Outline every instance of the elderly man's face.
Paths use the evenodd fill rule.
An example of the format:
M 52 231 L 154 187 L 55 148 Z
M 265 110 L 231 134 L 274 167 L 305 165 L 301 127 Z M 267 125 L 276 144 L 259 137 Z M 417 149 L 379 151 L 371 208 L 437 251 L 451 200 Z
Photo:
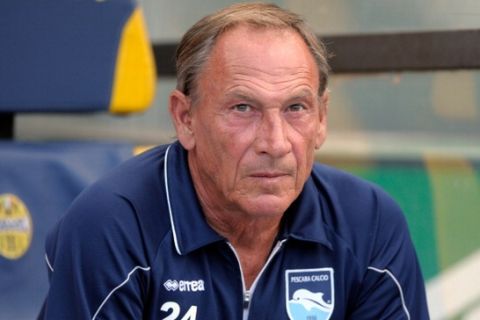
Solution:
M 190 107 L 189 112 L 180 117 L 183 129 L 176 125 L 180 141 L 189 151 L 189 163 L 196 189 L 203 204 L 217 210 L 240 211 L 245 214 L 259 217 L 283 214 L 300 193 L 312 167 L 315 147 L 320 147 L 325 138 L 326 118 L 321 104 L 326 104 L 327 97 L 318 98 L 318 71 L 314 60 L 301 37 L 292 31 L 284 30 L 256 29 L 241 26 L 225 32 L 218 40 L 209 59 L 199 77 L 196 89 L 197 97 Z M 178 99 L 172 98 L 173 104 L 178 104 Z

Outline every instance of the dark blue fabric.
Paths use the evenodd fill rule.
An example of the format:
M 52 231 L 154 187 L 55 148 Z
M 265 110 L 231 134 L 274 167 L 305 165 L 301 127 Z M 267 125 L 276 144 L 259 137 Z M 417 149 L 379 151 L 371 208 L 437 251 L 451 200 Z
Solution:
M 7 259 L 0 255 L 0 319 L 34 319 L 39 311 L 48 289 L 48 280 L 45 271 L 45 251 L 44 246 L 47 233 L 65 212 L 75 197 L 87 186 L 118 164 L 132 156 L 132 145 L 128 143 L 81 143 L 73 142 L 51 143 L 42 143 L 0 142 L 0 194 L 13 194 L 23 201 L 30 213 L 32 220 L 33 237 L 28 251 L 21 257 L 15 260 Z
M 0 1 L 0 111 L 19 112 L 42 112 L 49 111 L 68 112 L 108 110 L 110 102 L 117 53 L 122 29 L 135 6 L 135 0 L 82 1 L 74 0 L 22 0 L 20 1 Z
M 53 267 L 50 273 L 50 292 L 40 319 L 162 319 L 170 314 L 175 319 L 243 319 L 244 305 L 242 275 L 236 255 L 231 246 L 206 223 L 193 187 L 186 159 L 187 153 L 177 142 L 170 146 L 160 146 L 120 166 L 80 195 L 69 212 L 50 235 L 47 242 L 47 255 Z M 330 320 L 358 319 L 428 319 L 423 280 L 402 212 L 392 199 L 375 186 L 347 174 L 317 163 L 300 196 L 286 212 L 278 238 L 278 246 L 272 252 L 271 258 L 257 279 L 251 292 L 249 319 L 287 319 L 287 273 L 309 270 L 332 280 L 333 290 L 324 290 L 328 303 L 335 305 Z

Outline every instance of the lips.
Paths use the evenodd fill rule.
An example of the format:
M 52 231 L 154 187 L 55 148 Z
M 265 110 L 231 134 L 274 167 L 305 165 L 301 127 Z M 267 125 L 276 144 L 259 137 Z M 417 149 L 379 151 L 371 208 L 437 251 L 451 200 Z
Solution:
M 267 171 L 263 172 L 263 171 L 261 172 L 257 172 L 250 174 L 251 177 L 256 178 L 262 178 L 271 179 L 278 178 L 286 176 L 290 175 L 289 174 L 285 172 L 276 172 L 278 171 L 271 172 Z
M 252 177 L 263 178 L 275 178 L 287 175 L 283 173 L 266 173 L 260 172 L 262 173 L 255 173 L 251 175 Z

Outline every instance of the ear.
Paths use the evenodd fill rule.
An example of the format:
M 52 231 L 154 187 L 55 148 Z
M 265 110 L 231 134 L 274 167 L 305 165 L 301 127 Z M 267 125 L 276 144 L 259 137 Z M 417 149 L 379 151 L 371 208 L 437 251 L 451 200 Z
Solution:
M 319 100 L 320 104 L 320 110 L 319 115 L 320 119 L 320 123 L 317 131 L 315 143 L 315 148 L 318 149 L 322 146 L 326 138 L 327 134 L 327 120 L 328 108 L 330 95 L 330 91 L 327 87 L 322 95 Z
M 169 101 L 169 110 L 171 118 L 175 127 L 178 139 L 182 145 L 186 150 L 191 150 L 195 145 L 195 141 L 192 129 L 191 104 L 191 100 L 181 92 L 179 90 L 175 90 L 170 94 Z

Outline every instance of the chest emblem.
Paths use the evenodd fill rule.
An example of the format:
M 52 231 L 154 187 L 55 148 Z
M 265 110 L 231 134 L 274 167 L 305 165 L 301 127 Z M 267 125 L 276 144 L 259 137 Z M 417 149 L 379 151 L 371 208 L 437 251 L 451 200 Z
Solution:
M 334 274 L 332 268 L 319 268 L 315 269 L 302 269 L 286 270 L 286 308 L 290 320 L 327 320 L 331 317 L 334 307 Z

